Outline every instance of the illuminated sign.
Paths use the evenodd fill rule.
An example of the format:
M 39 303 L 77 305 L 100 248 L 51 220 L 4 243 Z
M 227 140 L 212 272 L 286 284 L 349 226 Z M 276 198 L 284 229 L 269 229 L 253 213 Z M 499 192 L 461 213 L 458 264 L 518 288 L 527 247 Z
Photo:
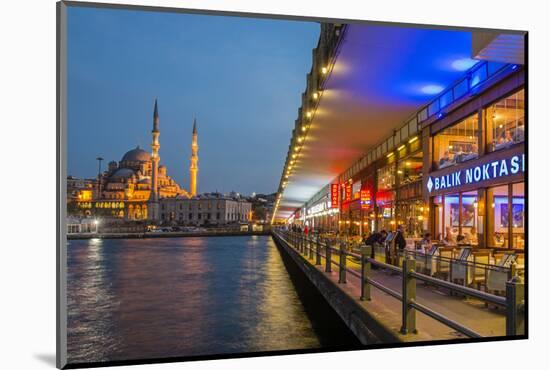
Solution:
M 361 209 L 370 209 L 372 204 L 372 199 L 371 192 L 369 189 L 365 189 L 360 191 L 360 197 Z
M 509 158 L 496 160 L 487 163 L 474 166 L 464 170 L 460 170 L 439 176 L 430 176 L 427 181 L 426 185 L 428 192 L 437 191 L 445 189 L 453 188 L 458 186 L 472 184 L 504 177 L 524 172 L 525 164 L 525 154 L 515 155 Z
M 338 208 L 339 206 L 339 184 L 335 183 L 334 183 L 332 184 L 331 185 L 331 208 Z
M 315 205 L 309 208 L 307 212 L 309 214 L 316 214 L 324 211 L 325 209 L 325 203 L 323 202 L 320 203 Z
M 352 198 L 352 184 L 350 183 L 346 183 L 345 186 L 345 201 L 350 201 Z

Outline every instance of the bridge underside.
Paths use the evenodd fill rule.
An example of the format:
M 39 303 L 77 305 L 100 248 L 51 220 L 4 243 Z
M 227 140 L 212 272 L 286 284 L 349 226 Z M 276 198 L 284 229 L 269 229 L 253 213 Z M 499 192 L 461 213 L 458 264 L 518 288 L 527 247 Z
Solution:
M 430 101 L 446 87 L 464 75 L 465 71 L 477 62 L 472 58 L 472 39 L 475 32 L 450 30 L 408 28 L 404 27 L 373 25 L 352 25 L 348 26 L 340 45 L 334 66 L 325 83 L 318 107 L 313 117 L 310 129 L 283 194 L 276 218 L 286 218 L 345 170 L 370 149 L 391 135 L 392 131 L 402 126 L 410 116 Z

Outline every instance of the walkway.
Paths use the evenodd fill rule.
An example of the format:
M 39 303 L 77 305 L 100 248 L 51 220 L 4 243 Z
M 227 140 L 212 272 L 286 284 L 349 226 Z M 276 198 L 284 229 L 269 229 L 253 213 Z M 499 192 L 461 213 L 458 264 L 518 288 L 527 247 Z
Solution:
M 445 289 L 440 289 L 417 282 L 417 301 L 443 315 L 485 336 L 505 336 L 505 312 L 503 308 L 487 308 L 484 303 L 476 299 L 453 296 Z M 325 273 L 325 256 L 322 257 L 322 265 L 315 266 L 315 254 L 311 260 L 307 255 L 300 254 L 302 258 L 326 276 L 343 290 L 348 295 L 358 302 L 373 316 L 389 329 L 398 334 L 401 327 L 402 306 L 400 301 L 376 288 L 371 285 L 371 301 L 360 301 L 360 279 L 348 272 L 346 284 L 338 284 L 339 275 L 338 270 L 339 256 L 334 254 L 332 258 L 333 262 L 331 273 Z M 398 335 L 404 341 L 418 341 L 466 338 L 466 336 L 417 311 L 416 318 L 418 334 Z M 400 274 L 372 267 L 370 278 L 395 291 L 401 293 L 402 289 L 402 279 Z M 360 273 L 360 263 L 352 257 L 348 257 L 347 267 Z

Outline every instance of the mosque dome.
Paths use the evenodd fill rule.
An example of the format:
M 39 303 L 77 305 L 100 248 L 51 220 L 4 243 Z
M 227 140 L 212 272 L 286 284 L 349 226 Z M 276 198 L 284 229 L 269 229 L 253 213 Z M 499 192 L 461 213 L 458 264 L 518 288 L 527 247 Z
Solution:
M 126 179 L 130 178 L 134 175 L 134 171 L 131 169 L 125 168 L 121 168 L 117 170 L 116 170 L 111 177 L 113 178 L 117 178 Z
M 151 156 L 149 153 L 137 146 L 136 148 L 131 150 L 124 154 L 122 158 L 121 162 L 146 162 L 151 161 Z

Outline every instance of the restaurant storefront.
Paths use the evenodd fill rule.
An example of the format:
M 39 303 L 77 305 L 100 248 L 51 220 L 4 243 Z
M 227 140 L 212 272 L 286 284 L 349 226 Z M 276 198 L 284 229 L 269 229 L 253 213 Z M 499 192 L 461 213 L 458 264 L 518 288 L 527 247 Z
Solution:
M 445 238 L 453 244 L 468 244 L 482 248 L 499 248 L 521 250 L 525 248 L 525 145 L 525 97 L 522 74 L 508 78 L 442 119 L 423 128 L 423 136 L 429 137 L 423 149 L 430 154 L 424 158 L 424 170 L 428 173 L 423 182 L 425 199 L 429 204 L 429 228 L 434 238 L 441 240 Z

